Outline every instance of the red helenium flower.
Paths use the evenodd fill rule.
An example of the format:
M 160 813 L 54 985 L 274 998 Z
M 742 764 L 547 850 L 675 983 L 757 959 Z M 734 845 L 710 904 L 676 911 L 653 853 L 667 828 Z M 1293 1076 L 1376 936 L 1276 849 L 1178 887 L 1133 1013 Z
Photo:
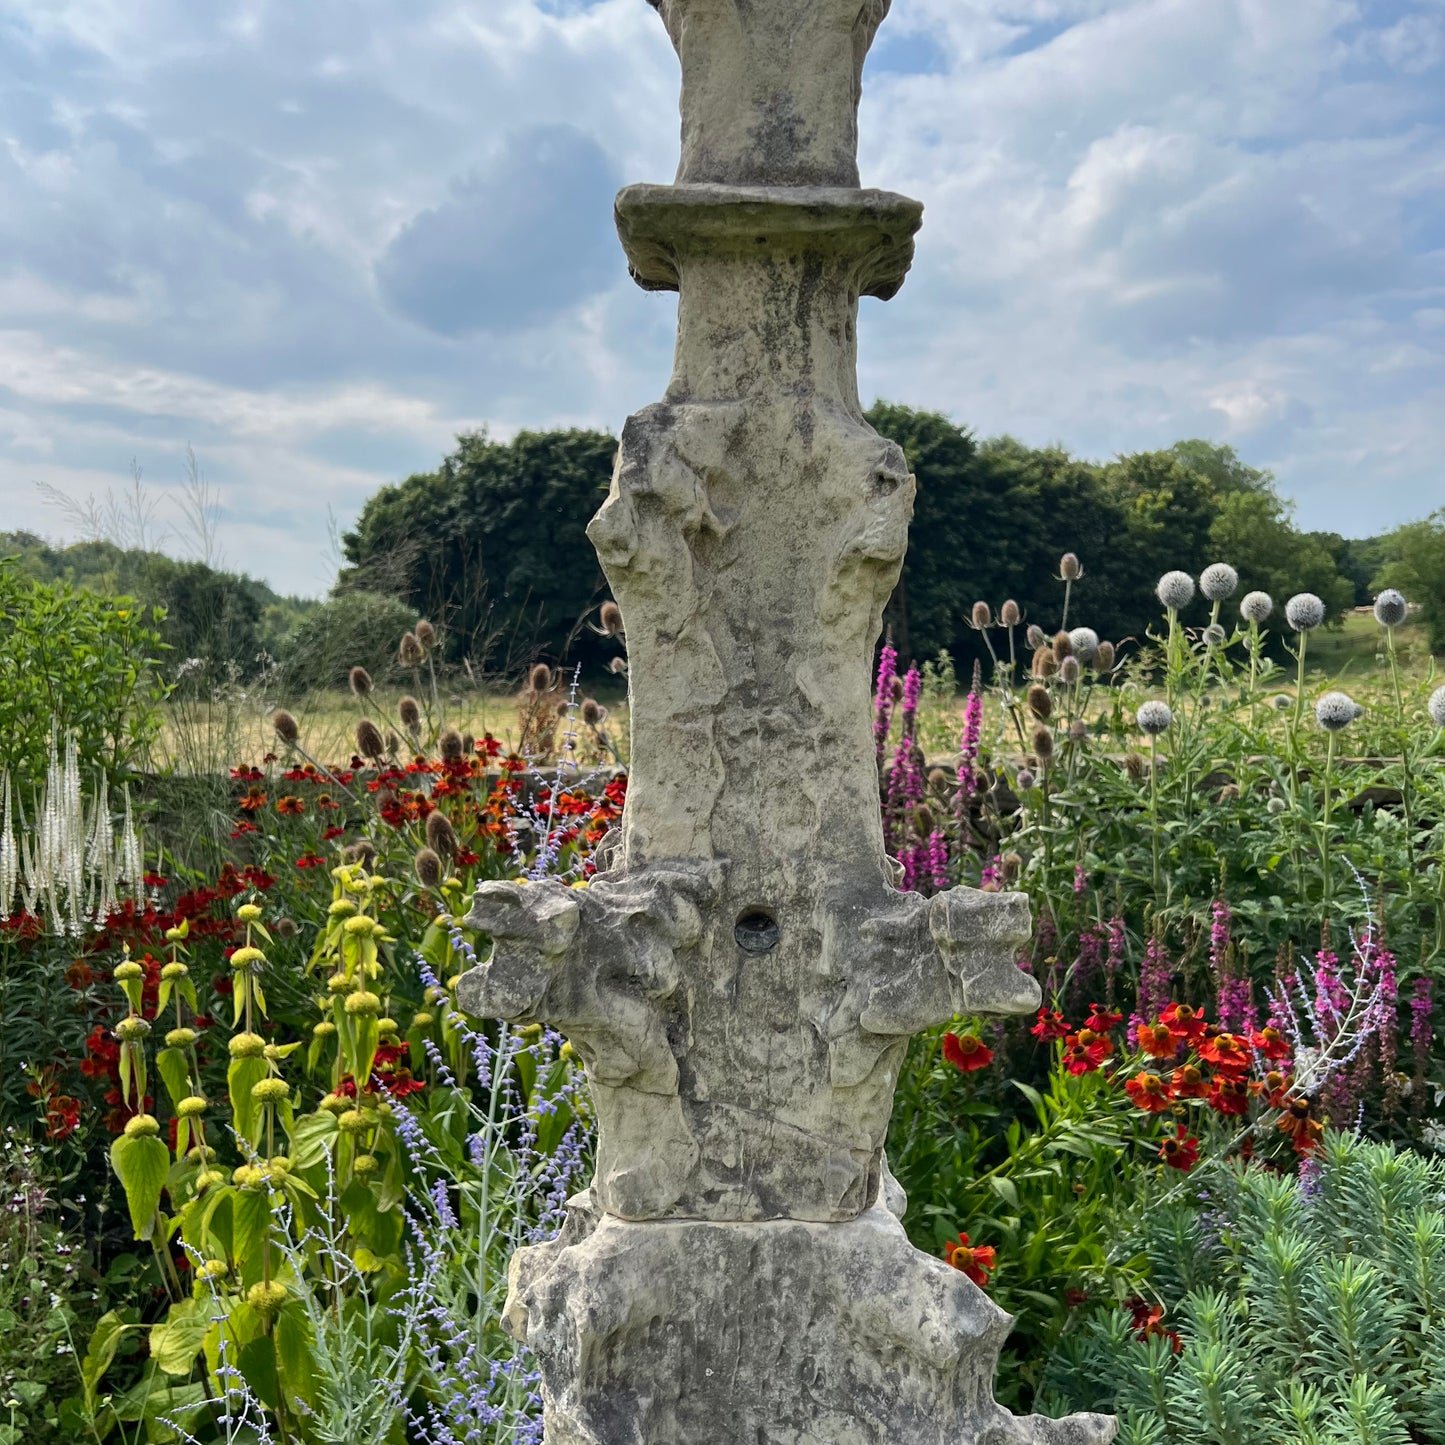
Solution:
M 979 1287 L 986 1285 L 988 1273 L 995 1269 L 996 1251 L 993 1246 L 971 1246 L 968 1233 L 960 1233 L 957 1241 L 948 1243 L 944 1249 L 944 1258 L 947 1263 L 964 1274 Z
M 942 1050 L 944 1059 L 962 1072 L 971 1072 L 987 1067 L 995 1055 L 975 1034 L 970 1033 L 960 1036 L 947 1031 L 944 1035 Z
M 1166 1138 L 1160 1148 L 1159 1155 L 1168 1166 L 1187 1172 L 1198 1162 L 1199 1152 L 1199 1140 L 1189 1133 L 1186 1125 L 1181 1123 L 1177 1127 L 1176 1136 Z

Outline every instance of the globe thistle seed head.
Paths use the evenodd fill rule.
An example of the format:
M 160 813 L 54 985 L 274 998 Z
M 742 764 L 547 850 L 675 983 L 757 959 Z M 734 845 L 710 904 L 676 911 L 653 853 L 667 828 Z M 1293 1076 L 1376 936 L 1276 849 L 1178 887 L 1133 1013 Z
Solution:
M 1276 710 L 1282 712 L 1287 711 L 1293 707 L 1294 703 L 1294 699 L 1288 694 L 1281 693 L 1274 696 L 1271 700 L 1272 704 Z
M 424 654 L 421 646 L 414 632 L 408 631 L 402 635 L 398 650 L 398 658 L 401 665 L 405 667 L 417 667 L 423 660 Z
M 1264 623 L 1272 613 L 1274 605 L 1271 597 L 1265 591 L 1251 591 L 1245 595 L 1240 604 L 1240 614 L 1246 621 L 1259 625 Z
M 1038 680 L 1045 680 L 1057 673 L 1058 669 L 1058 662 L 1051 647 L 1045 645 L 1039 647 L 1034 653 L 1031 666 L 1032 675 Z
M 1188 573 L 1177 570 L 1168 571 L 1159 579 L 1156 589 L 1156 594 L 1161 604 L 1167 609 L 1174 612 L 1182 611 L 1192 601 L 1195 590 L 1194 582 Z
M 398 705 L 398 713 L 400 722 L 405 729 L 414 736 L 420 732 L 422 723 L 420 706 L 416 698 L 410 695 L 403 695 L 400 699 Z
M 614 600 L 608 600 L 601 605 L 599 616 L 599 622 L 602 629 L 607 635 L 615 636 L 623 632 L 623 622 L 620 608 Z
M 1036 777 L 1031 769 L 1024 767 L 1017 772 L 1016 782 L 1018 789 L 1022 791 L 1028 791 L 1036 785 Z
M 437 639 L 436 631 L 432 623 L 426 619 L 422 619 L 415 625 L 414 634 L 416 639 L 421 648 L 428 652 L 432 651 L 435 647 Z
M 453 856 L 458 846 L 458 840 L 454 827 L 445 814 L 438 810 L 428 815 L 425 827 L 425 834 L 429 847 L 442 857 L 449 858 Z
M 999 618 L 1000 625 L 1007 628 L 1011 628 L 1019 624 L 1021 620 L 1021 611 L 1016 601 L 1008 598 L 1000 607 Z
M 1107 640 L 1102 640 L 1097 648 L 1093 661 L 1096 672 L 1103 676 L 1112 672 L 1115 662 L 1115 648 L 1113 643 Z
M 1374 616 L 1381 625 L 1388 628 L 1393 628 L 1404 622 L 1408 613 L 1408 605 L 1404 596 L 1397 589 L 1387 588 L 1378 594 L 1373 605 Z
M 374 722 L 369 719 L 361 719 L 355 730 L 355 741 L 358 753 L 363 757 L 379 761 L 385 754 L 385 743 L 380 731 Z
M 1060 576 L 1062 580 L 1071 582 L 1079 579 L 1083 574 L 1081 565 L 1077 555 L 1071 552 L 1067 552 L 1060 558 Z
M 1211 647 L 1217 647 L 1222 646 L 1226 638 L 1225 628 L 1216 623 L 1206 627 L 1203 634 L 1204 642 Z
M 1041 725 L 1034 729 L 1032 740 L 1034 752 L 1041 762 L 1047 762 L 1054 754 L 1054 738 L 1050 729 L 1045 726 Z
M 1056 661 L 1061 662 L 1064 658 L 1073 655 L 1073 646 L 1071 633 L 1060 631 L 1053 636 L 1051 643 L 1052 650 Z
M 1142 704 L 1135 715 L 1139 727 L 1146 735 L 1157 736 L 1163 733 L 1173 724 L 1173 714 L 1168 704 L 1160 700 L 1150 700 Z
M 1340 732 L 1363 713 L 1364 709 L 1346 694 L 1339 691 L 1332 691 L 1320 696 L 1315 705 L 1316 719 L 1321 728 L 1329 732 Z
M 1124 756 L 1123 765 L 1126 773 L 1133 782 L 1140 782 L 1145 777 L 1148 766 L 1146 759 L 1137 752 L 1130 751 Z
M 1437 727 L 1445 728 L 1445 686 L 1441 686 L 1434 691 L 1429 698 L 1427 706 L 1429 715 Z
M 1059 680 L 1066 685 L 1071 686 L 1078 681 L 1081 669 L 1078 657 L 1070 655 L 1063 658 L 1059 665 Z
M 552 671 L 545 663 L 537 663 L 530 669 L 528 684 L 530 691 L 539 694 L 549 691 L 552 685 Z
M 440 886 L 443 876 L 442 862 L 436 851 L 429 847 L 419 849 L 415 857 L 414 864 L 417 877 L 424 888 L 434 889 Z
M 441 733 L 438 742 L 440 752 L 443 759 L 449 761 L 458 761 L 463 755 L 464 750 L 462 735 L 455 727 L 447 727 Z
M 1047 639 L 1041 627 L 1037 624 L 1029 624 L 1026 633 L 1026 643 L 1030 648 L 1035 650 L 1044 645 Z
M 1046 688 L 1037 683 L 1030 686 L 1027 692 L 1027 703 L 1034 716 L 1042 721 L 1048 721 L 1052 713 L 1052 700 Z
M 976 601 L 971 610 L 971 623 L 974 628 L 980 630 L 989 629 L 992 625 L 992 614 L 988 603 L 983 601 Z
M 1071 630 L 1069 634 L 1073 653 L 1080 663 L 1086 665 L 1091 662 L 1097 653 L 1100 643 L 1099 636 L 1095 630 L 1084 625 Z
M 1269 814 L 1276 816 L 1285 812 L 1287 807 L 1286 801 L 1282 797 L 1276 796 L 1271 796 L 1266 803 L 1266 809 Z
M 1326 606 L 1319 597 L 1310 593 L 1300 593 L 1291 597 L 1286 604 L 1285 611 L 1289 626 L 1298 633 L 1305 633 L 1321 625 L 1326 615 Z
M 299 739 L 299 726 L 293 714 L 284 709 L 276 709 L 272 717 L 273 728 L 278 739 L 287 746 L 293 746 Z
M 363 698 L 369 695 L 373 689 L 373 683 L 370 674 L 363 666 L 353 666 L 349 672 L 349 685 L 353 694 Z
M 1218 562 L 1205 568 L 1199 579 L 1199 588 L 1205 598 L 1212 602 L 1221 601 L 1233 595 L 1239 584 L 1239 578 L 1236 569 L 1228 563 Z
M 581 715 L 583 722 L 590 726 L 595 727 L 600 724 L 604 716 L 604 710 L 595 698 L 588 697 L 583 700 L 581 707 Z

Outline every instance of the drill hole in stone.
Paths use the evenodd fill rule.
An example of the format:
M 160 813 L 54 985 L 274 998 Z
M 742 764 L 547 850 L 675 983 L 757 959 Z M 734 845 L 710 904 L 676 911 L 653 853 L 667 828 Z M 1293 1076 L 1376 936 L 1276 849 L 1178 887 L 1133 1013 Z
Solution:
M 751 908 L 744 911 L 737 919 L 734 930 L 735 940 L 742 951 L 755 955 L 767 953 L 777 945 L 780 937 L 780 927 L 774 916 L 767 909 Z

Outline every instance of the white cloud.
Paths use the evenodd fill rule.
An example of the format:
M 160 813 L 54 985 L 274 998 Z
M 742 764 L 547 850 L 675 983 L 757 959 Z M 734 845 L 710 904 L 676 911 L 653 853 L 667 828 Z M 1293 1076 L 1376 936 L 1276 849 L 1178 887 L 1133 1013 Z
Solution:
M 348 518 L 374 486 L 434 463 L 459 428 L 619 423 L 666 386 L 674 306 L 632 289 L 609 229 L 605 194 L 615 180 L 668 180 L 676 162 L 676 60 L 644 0 L 233 0 L 222 8 L 171 0 L 0 0 L 0 194 L 0 489 L 7 516 L 41 520 L 33 479 L 84 493 L 139 459 L 150 477 L 178 477 L 180 448 L 192 440 L 225 499 L 239 561 L 290 587 L 322 587 L 326 506 Z M 1100 456 L 1203 434 L 1230 440 L 1298 496 L 1303 523 L 1362 533 L 1438 505 L 1445 423 L 1445 21 L 1439 0 L 1395 0 L 1386 8 L 1324 0 L 894 0 L 862 109 L 864 180 L 919 196 L 928 207 L 913 278 L 892 304 L 866 303 L 861 333 L 863 393 L 942 408 L 986 434 L 1003 430 Z M 561 164 L 528 162 L 537 134 L 571 137 Z

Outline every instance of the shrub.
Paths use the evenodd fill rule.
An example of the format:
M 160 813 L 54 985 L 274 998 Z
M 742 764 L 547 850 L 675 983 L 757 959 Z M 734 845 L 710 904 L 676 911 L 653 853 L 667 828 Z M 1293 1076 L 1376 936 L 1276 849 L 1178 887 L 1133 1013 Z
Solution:
M 53 730 L 59 725 L 76 738 L 84 770 L 104 770 L 113 780 L 135 766 L 158 731 L 165 688 L 156 671 L 161 649 L 159 626 L 164 613 L 123 598 L 103 598 L 59 584 L 45 585 L 22 577 L 9 562 L 0 559 L 0 774 L 9 773 L 24 797 L 43 778 Z
M 417 623 L 416 610 L 396 598 L 368 591 L 353 591 L 327 600 L 310 613 L 284 640 L 278 660 L 280 685 L 290 692 L 345 686 L 352 666 L 363 666 L 378 682 L 402 676 L 397 663 L 398 639 Z
M 1313 1166 L 1297 1179 L 1254 1166 L 1219 1166 L 1202 1173 L 1200 1190 L 1191 1202 L 1144 1212 L 1121 1248 L 1139 1247 L 1149 1260 L 1157 1299 L 1134 1301 L 1092 1322 L 1057 1353 L 1047 1372 L 1045 1397 L 1052 1406 L 1118 1410 L 1124 1439 L 1168 1445 L 1212 1441 L 1227 1445 L 1277 1445 L 1281 1440 L 1399 1445 L 1445 1438 L 1445 1348 L 1440 1335 L 1445 1302 L 1445 1161 L 1336 1133 L 1327 1135 Z

